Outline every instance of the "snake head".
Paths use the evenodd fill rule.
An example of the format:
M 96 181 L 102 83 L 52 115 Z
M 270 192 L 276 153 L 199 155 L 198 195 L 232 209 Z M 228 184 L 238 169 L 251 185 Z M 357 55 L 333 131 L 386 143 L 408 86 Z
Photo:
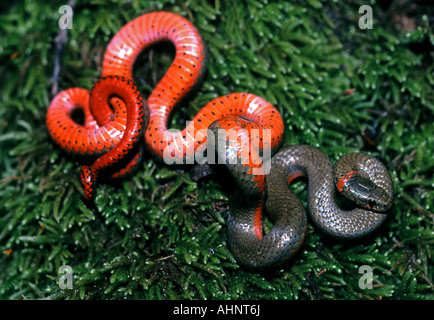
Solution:
M 381 212 L 387 211 L 390 207 L 392 203 L 392 200 L 388 193 L 382 188 L 369 179 L 362 176 L 352 171 L 337 181 L 337 188 L 342 194 L 362 207 L 371 210 Z
M 93 198 L 95 193 L 95 180 L 93 172 L 91 167 L 89 166 L 83 166 L 81 172 L 81 178 L 82 184 L 84 188 L 85 194 L 85 198 L 89 200 Z

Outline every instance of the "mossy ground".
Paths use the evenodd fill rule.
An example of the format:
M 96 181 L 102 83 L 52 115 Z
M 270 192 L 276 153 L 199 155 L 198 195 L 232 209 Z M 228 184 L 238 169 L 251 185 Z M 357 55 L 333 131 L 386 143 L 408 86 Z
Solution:
M 76 86 L 90 89 L 100 75 L 102 55 L 109 40 L 126 22 L 147 11 L 165 10 L 181 14 L 193 22 L 200 31 L 208 47 L 208 71 L 201 85 L 180 105 L 172 119 L 173 127 L 180 127 L 212 98 L 235 91 L 248 91 L 262 96 L 280 109 L 285 122 L 285 144 L 309 144 L 320 148 L 335 161 L 343 154 L 354 151 L 368 152 L 385 163 L 394 181 L 395 201 L 388 220 L 380 230 L 364 241 L 343 242 L 331 240 L 310 225 L 306 242 L 301 251 L 284 267 L 265 273 L 250 273 L 238 266 L 226 246 L 225 214 L 228 194 L 224 179 L 210 179 L 199 184 L 192 181 L 187 168 L 173 168 L 157 162 L 149 154 L 134 177 L 100 185 L 94 204 L 85 203 L 79 179 L 80 164 L 56 147 L 46 131 L 44 116 L 51 99 L 55 38 L 59 32 L 59 8 L 65 2 L 19 1 L 0 4 L 0 60 L 0 299 L 310 299 L 433 299 L 434 185 L 433 23 L 433 9 L 422 1 L 368 1 L 373 10 L 373 29 L 359 29 L 360 1 L 275 1 L 257 0 L 235 1 L 224 0 L 98 1 L 75 2 L 73 25 L 62 51 L 59 90 Z M 174 49 L 169 46 L 157 45 L 146 51 L 138 61 L 134 77 L 146 97 L 172 61 Z M 59 268 L 62 264 L 71 266 L 74 274 L 72 289 L 59 289 Z M 373 272 L 373 288 L 361 288 L 359 267 L 369 265 Z M 300 181 L 292 187 L 306 204 L 306 182 Z

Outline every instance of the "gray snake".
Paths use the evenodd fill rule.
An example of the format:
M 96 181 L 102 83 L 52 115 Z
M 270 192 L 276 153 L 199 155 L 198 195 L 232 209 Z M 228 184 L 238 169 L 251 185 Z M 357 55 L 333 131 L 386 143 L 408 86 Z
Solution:
M 342 239 L 353 239 L 362 237 L 374 231 L 383 223 L 387 216 L 385 212 L 391 207 L 393 199 L 393 187 L 391 178 L 383 164 L 374 157 L 361 153 L 350 153 L 341 158 L 335 166 L 323 152 L 316 148 L 304 145 L 285 146 L 271 159 L 271 172 L 267 175 L 265 192 L 258 192 L 253 188 L 242 187 L 230 197 L 230 213 L 228 219 L 228 231 L 229 245 L 237 261 L 243 266 L 253 269 L 263 269 L 281 264 L 295 254 L 301 247 L 307 232 L 308 217 L 301 201 L 291 190 L 288 185 L 296 176 L 306 176 L 308 180 L 308 209 L 312 222 L 321 230 L 328 235 Z M 336 187 L 348 198 L 356 202 L 360 207 L 347 211 L 341 209 L 336 203 L 335 191 Z M 253 227 L 263 218 L 251 213 L 261 214 L 263 206 L 274 223 L 272 230 L 263 236 L 261 226 Z M 241 182 L 244 172 L 240 166 L 228 165 L 232 175 Z

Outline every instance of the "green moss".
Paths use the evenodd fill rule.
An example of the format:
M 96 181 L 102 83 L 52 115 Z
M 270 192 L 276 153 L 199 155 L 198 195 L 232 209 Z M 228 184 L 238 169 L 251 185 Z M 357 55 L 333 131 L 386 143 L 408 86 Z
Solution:
M 174 125 L 189 119 L 210 99 L 230 92 L 247 91 L 264 97 L 278 108 L 286 122 L 285 144 L 304 143 L 319 147 L 335 160 L 349 151 L 366 151 L 386 163 L 394 181 L 396 200 L 389 219 L 380 231 L 368 239 L 349 243 L 333 242 L 310 225 L 306 244 L 288 265 L 268 273 L 249 273 L 239 267 L 226 247 L 225 214 L 228 194 L 218 181 L 193 182 L 186 168 L 169 168 L 146 155 L 140 170 L 131 178 L 99 185 L 94 205 L 84 202 L 79 177 L 79 163 L 58 149 L 50 139 L 44 124 L 45 111 L 50 101 L 55 50 L 54 39 L 58 33 L 59 6 L 65 3 L 30 1 L 1 5 L 0 91 L 0 243 L 0 297 L 5 299 L 34 298 L 65 299 L 281 299 L 433 299 L 433 221 L 434 191 L 433 61 L 432 50 L 434 37 L 428 16 L 415 16 L 416 30 L 395 31 L 390 16 L 373 0 L 374 29 L 358 29 L 358 4 L 354 1 L 339 3 L 320 1 L 297 2 L 253 0 L 245 1 L 114 1 L 76 1 L 73 25 L 61 55 L 60 89 L 76 86 L 90 88 L 100 74 L 102 54 L 108 42 L 121 26 L 139 14 L 152 10 L 167 10 L 186 16 L 200 31 L 208 47 L 208 71 L 201 85 L 180 107 L 172 120 Z M 144 54 L 134 74 L 142 91 L 146 96 L 170 64 L 173 53 L 169 48 L 156 46 L 148 51 L 154 57 L 151 62 Z M 73 289 L 59 289 L 58 282 L 60 265 L 71 265 L 74 273 Z M 361 265 L 371 265 L 374 276 L 373 289 L 360 289 Z M 307 193 L 305 182 L 297 182 L 293 188 L 305 202 Z

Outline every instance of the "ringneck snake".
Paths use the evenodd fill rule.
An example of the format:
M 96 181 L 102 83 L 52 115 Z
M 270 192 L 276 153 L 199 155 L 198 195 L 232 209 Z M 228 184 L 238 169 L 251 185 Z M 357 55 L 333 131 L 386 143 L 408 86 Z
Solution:
M 218 139 L 219 130 L 240 132 L 234 144 L 219 153 L 237 185 L 237 190 L 229 198 L 228 231 L 228 244 L 236 260 L 245 267 L 258 270 L 279 265 L 296 253 L 302 245 L 307 233 L 307 216 L 301 201 L 287 186 L 296 178 L 304 175 L 308 180 L 308 211 L 315 226 L 331 236 L 346 239 L 358 238 L 366 235 L 378 228 L 387 216 L 384 212 L 392 206 L 393 190 L 391 179 L 384 165 L 369 155 L 358 153 L 346 155 L 334 166 L 323 152 L 316 148 L 302 145 L 288 146 L 280 149 L 285 125 L 279 111 L 263 98 L 247 92 L 233 93 L 213 99 L 203 107 L 182 131 L 173 132 L 167 128 L 170 114 L 179 101 L 203 78 L 206 65 L 206 52 L 204 42 L 193 24 L 181 16 L 166 12 L 155 12 L 142 15 L 128 23 L 112 38 L 104 54 L 101 77 L 91 90 L 79 88 L 66 89 L 55 96 L 47 111 L 46 122 L 49 134 L 60 147 L 72 154 L 91 159 L 82 169 L 81 177 L 87 199 L 94 197 L 97 180 L 108 176 L 119 177 L 132 172 L 139 162 L 144 148 L 159 160 L 168 155 L 188 163 L 192 154 L 186 151 L 206 147 L 211 138 Z M 149 46 L 160 41 L 169 41 L 174 44 L 176 53 L 172 64 L 146 100 L 142 97 L 133 80 L 133 65 L 139 53 Z M 336 206 L 335 188 L 361 207 L 345 211 Z M 263 165 L 258 159 L 266 150 L 273 154 L 269 174 L 253 174 L 254 169 Z M 245 162 L 230 162 L 231 159 L 240 160 L 242 134 L 251 142 L 252 151 Z M 268 213 L 274 224 L 270 232 L 264 235 L 262 225 L 264 210 Z M 78 123 L 72 116 L 79 109 L 83 115 L 83 123 Z M 253 137 L 253 132 L 266 132 L 270 133 L 269 140 L 258 134 Z

